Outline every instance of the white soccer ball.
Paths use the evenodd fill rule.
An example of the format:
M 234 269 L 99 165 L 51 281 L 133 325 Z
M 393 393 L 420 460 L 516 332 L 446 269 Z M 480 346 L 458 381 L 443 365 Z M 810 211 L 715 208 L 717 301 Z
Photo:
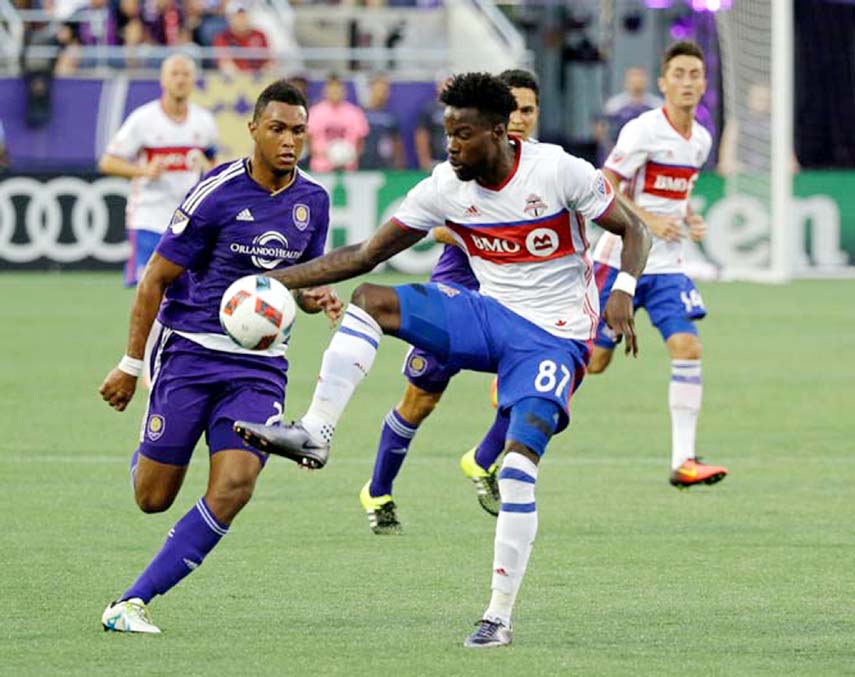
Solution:
M 240 278 L 230 285 L 223 295 L 220 305 L 219 314 L 220 323 L 225 333 L 238 345 L 249 350 L 262 350 L 277 346 L 289 338 L 296 315 L 296 304 L 289 290 L 279 282 L 271 278 L 259 275 L 251 275 Z
M 335 169 L 343 169 L 357 160 L 357 150 L 353 144 L 344 139 L 336 139 L 329 142 L 325 150 L 326 157 Z

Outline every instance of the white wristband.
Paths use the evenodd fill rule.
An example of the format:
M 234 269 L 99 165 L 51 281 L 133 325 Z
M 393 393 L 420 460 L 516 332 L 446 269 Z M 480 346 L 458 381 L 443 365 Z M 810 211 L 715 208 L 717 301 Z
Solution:
M 619 272 L 611 289 L 613 291 L 622 291 L 628 294 L 633 298 L 636 290 L 637 281 L 635 277 L 624 271 Z
M 126 354 L 121 359 L 117 367 L 121 371 L 129 375 L 136 377 L 140 376 L 144 367 L 144 360 L 133 358 Z

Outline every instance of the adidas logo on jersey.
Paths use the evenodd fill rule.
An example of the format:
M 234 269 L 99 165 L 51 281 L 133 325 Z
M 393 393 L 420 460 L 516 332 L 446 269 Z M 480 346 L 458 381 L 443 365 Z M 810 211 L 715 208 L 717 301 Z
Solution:
M 464 215 L 468 217 L 472 217 L 479 216 L 480 212 L 475 205 L 471 205 L 464 211 Z
M 239 221 L 254 222 L 254 218 L 249 209 L 245 208 L 236 216 L 236 220 Z

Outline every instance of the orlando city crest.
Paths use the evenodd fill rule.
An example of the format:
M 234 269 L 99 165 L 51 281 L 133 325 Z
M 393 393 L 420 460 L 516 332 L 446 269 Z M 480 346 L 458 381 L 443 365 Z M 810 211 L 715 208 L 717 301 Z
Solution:
M 299 203 L 293 206 L 292 215 L 294 224 L 300 231 L 305 230 L 309 223 L 310 217 L 310 208 L 305 204 Z
M 155 414 L 149 417 L 147 428 L 147 434 L 150 440 L 155 441 L 162 436 L 165 428 L 165 420 L 161 415 Z

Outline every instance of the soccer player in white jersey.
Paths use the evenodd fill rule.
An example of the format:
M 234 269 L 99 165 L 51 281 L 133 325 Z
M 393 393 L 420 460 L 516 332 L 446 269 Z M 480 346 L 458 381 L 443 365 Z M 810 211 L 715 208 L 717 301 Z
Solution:
M 418 428 L 433 411 L 458 370 L 443 363 L 427 351 L 413 347 L 406 355 L 403 372 L 408 382 L 401 401 L 385 416 L 371 479 L 362 487 L 359 499 L 368 516 L 371 529 L 377 535 L 400 534 L 402 529 L 393 495 L 393 483 L 401 469 Z M 500 499 L 498 488 L 496 459 L 503 449 L 508 425 L 507 417 L 498 412 L 493 423 L 478 445 L 463 455 L 460 465 L 464 473 L 474 484 L 479 504 L 491 514 L 498 515 Z M 533 74 L 522 70 L 506 70 L 498 76 L 511 90 L 518 105 L 509 117 L 508 134 L 527 140 L 533 134 L 538 121 L 539 85 Z M 454 283 L 478 291 L 479 284 L 463 251 L 448 228 L 441 227 L 434 230 L 435 239 L 446 246 L 432 271 L 430 282 Z
M 496 528 L 491 602 L 464 646 L 476 648 L 511 644 L 511 610 L 525 572 L 537 528 L 535 492 L 539 461 L 551 436 L 569 425 L 569 400 L 584 376 L 590 345 L 599 324 L 598 300 L 585 232 L 585 217 L 623 238 L 622 273 L 604 311 L 608 324 L 627 339 L 626 351 L 638 353 L 632 317 L 632 288 L 645 263 L 651 240 L 641 219 L 618 202 L 609 182 L 594 167 L 553 145 L 528 143 L 507 137 L 509 115 L 517 106 L 509 87 L 496 77 L 480 72 L 456 75 L 441 93 L 449 158 L 412 189 L 391 220 L 382 225 L 368 241 L 336 250 L 313 262 L 269 273 L 293 289 L 355 277 L 422 239 L 430 229 L 447 224 L 467 254 L 480 286 L 480 293 L 452 283 L 427 283 L 388 287 L 365 283 L 356 288 L 341 324 L 324 355 L 317 387 L 309 410 L 297 424 L 277 427 L 237 421 L 234 429 L 261 450 L 283 455 L 309 467 L 322 467 L 327 461 L 335 427 L 350 397 L 371 366 L 383 333 L 391 334 L 459 368 L 499 373 L 499 406 L 510 418 L 499 482 L 501 504 Z
M 684 273 L 683 242 L 686 232 L 696 242 L 704 236 L 706 225 L 701 215 L 692 212 L 689 201 L 693 185 L 710 151 L 712 137 L 695 119 L 695 111 L 706 88 L 704 54 L 696 43 L 686 41 L 673 44 L 664 55 L 658 86 L 665 98 L 665 106 L 644 113 L 625 124 L 602 172 L 616 186 L 621 186 L 630 205 L 648 225 L 654 236 L 653 244 L 644 273 L 639 280 L 634 302 L 636 308 L 643 307 L 665 342 L 671 358 L 669 401 L 672 425 L 671 485 L 683 488 L 702 483 L 713 484 L 727 476 L 726 468 L 703 463 L 696 458 L 695 435 L 702 394 L 701 357 L 702 350 L 695 321 L 707 315 L 702 298 L 691 279 Z M 606 232 L 594 249 L 595 272 L 602 305 L 607 301 L 621 262 L 621 240 Z M 602 373 L 608 366 L 618 337 L 602 322 L 589 368 L 590 373 Z
M 161 236 L 170 222 L 172 213 L 203 173 L 214 165 L 217 145 L 217 129 L 213 116 L 206 110 L 188 101 L 194 88 L 195 71 L 194 62 L 184 54 L 173 54 L 162 63 L 160 79 L 163 96 L 138 108 L 131 113 L 109 144 L 99 163 L 100 170 L 106 174 L 131 179 L 131 190 L 126 209 L 126 229 L 131 248 L 131 254 L 125 269 L 125 286 L 136 285 Z

